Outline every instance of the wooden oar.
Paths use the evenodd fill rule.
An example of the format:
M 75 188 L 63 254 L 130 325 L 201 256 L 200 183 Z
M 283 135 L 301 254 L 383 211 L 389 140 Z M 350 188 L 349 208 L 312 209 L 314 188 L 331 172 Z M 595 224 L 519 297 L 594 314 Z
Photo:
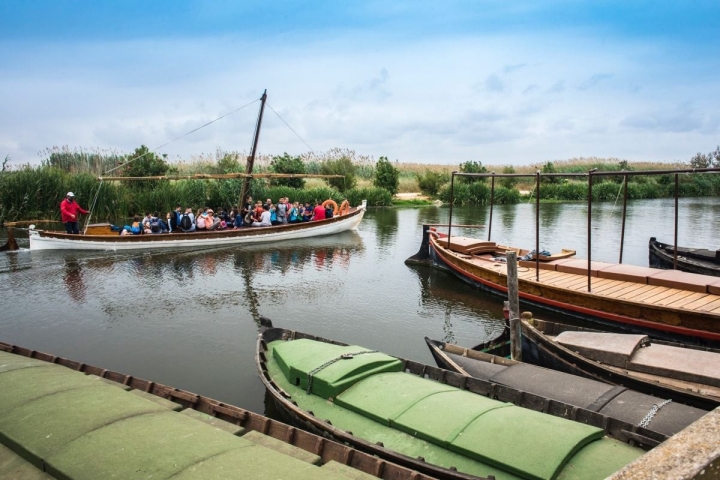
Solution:
M 28 225 L 36 223 L 62 223 L 61 221 L 57 220 L 47 220 L 40 219 L 36 220 L 19 221 L 11 222 L 4 222 L 4 226 L 7 227 L 12 227 L 17 226 Z

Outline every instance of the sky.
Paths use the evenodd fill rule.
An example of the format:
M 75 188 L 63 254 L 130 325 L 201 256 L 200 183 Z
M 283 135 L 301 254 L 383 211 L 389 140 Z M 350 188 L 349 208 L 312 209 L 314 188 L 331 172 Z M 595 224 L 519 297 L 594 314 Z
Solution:
M 714 1 L 462 1 L 271 1 L 5 0 L 0 3 L 0 160 L 9 156 L 11 166 L 41 162 L 45 148 L 67 146 L 72 149 L 129 153 L 143 143 L 153 150 L 218 117 L 236 112 L 157 151 L 176 161 L 221 151 L 249 151 L 262 93 L 267 89 L 268 99 L 258 151 L 267 155 L 317 153 L 340 147 L 361 155 L 407 162 L 457 164 L 473 159 L 487 165 L 526 165 L 583 157 L 663 162 L 688 161 L 696 152 L 709 152 L 720 144 L 720 2 Z

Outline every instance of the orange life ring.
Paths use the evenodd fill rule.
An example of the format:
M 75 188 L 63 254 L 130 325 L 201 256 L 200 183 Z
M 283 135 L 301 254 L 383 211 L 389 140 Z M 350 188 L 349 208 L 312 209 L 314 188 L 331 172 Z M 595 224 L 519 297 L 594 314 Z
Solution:
M 338 206 L 336 202 L 331 199 L 329 199 L 322 203 L 323 208 L 328 208 L 328 204 L 333 206 L 333 216 L 337 215 L 338 213 Z
M 339 214 L 341 215 L 345 215 L 349 213 L 350 209 L 350 206 L 348 201 L 346 200 L 344 200 L 341 205 L 339 210 Z

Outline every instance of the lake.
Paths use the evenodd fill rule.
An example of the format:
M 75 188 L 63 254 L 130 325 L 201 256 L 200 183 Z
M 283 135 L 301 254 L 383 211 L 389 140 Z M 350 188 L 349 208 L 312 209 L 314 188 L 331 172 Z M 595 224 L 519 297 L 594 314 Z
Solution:
M 422 337 L 427 336 L 470 346 L 498 334 L 502 328 L 502 299 L 470 287 L 447 273 L 427 267 L 405 266 L 404 260 L 419 250 L 423 223 L 448 223 L 449 207 L 433 207 L 370 210 L 356 232 L 276 244 L 164 252 L 95 252 L 27 251 L 27 238 L 20 238 L 21 252 L 0 253 L 0 340 L 195 392 L 260 413 L 265 412 L 265 392 L 255 370 L 254 354 L 259 316 L 269 317 L 278 326 L 295 329 L 434 365 Z M 629 202 L 623 263 L 648 266 L 647 242 L 651 235 L 668 244 L 673 242 L 673 199 Z M 578 250 L 578 257 L 587 258 L 587 205 L 580 203 L 541 204 L 541 249 L 554 252 L 566 247 Z M 720 245 L 713 235 L 720 212 L 720 200 L 712 197 L 680 200 L 679 245 L 715 249 Z M 492 241 L 532 249 L 535 244 L 535 203 L 494 207 Z M 622 204 L 593 203 L 593 260 L 618 262 Z M 453 210 L 453 224 L 487 224 L 490 207 L 460 207 Z M 487 229 L 453 229 L 453 233 L 487 239 Z

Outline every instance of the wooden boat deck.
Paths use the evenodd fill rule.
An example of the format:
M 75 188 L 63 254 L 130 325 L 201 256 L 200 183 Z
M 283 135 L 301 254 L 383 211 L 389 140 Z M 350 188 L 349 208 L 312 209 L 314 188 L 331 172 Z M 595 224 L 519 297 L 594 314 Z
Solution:
M 705 292 L 690 290 L 689 288 L 699 289 L 698 284 L 687 284 L 687 288 L 676 288 L 655 284 L 641 283 L 637 281 L 619 280 L 594 276 L 591 279 L 591 294 L 617 300 L 624 300 L 645 304 L 698 312 L 708 312 L 720 315 L 720 290 L 717 279 L 710 278 Z M 581 274 L 547 269 L 541 265 L 538 282 L 535 268 L 527 265 L 535 262 L 523 262 L 518 269 L 518 278 L 531 283 L 551 286 L 579 292 L 588 293 L 588 278 L 586 273 Z M 449 253 L 483 268 L 489 268 L 503 275 L 507 275 L 507 264 L 495 261 L 489 255 L 471 256 L 454 252 Z M 696 275 L 683 272 L 672 272 L 679 279 L 672 283 L 682 286 L 682 275 Z M 651 274 L 670 272 L 640 267 L 635 268 L 649 270 Z M 628 275 L 631 279 L 636 276 Z

